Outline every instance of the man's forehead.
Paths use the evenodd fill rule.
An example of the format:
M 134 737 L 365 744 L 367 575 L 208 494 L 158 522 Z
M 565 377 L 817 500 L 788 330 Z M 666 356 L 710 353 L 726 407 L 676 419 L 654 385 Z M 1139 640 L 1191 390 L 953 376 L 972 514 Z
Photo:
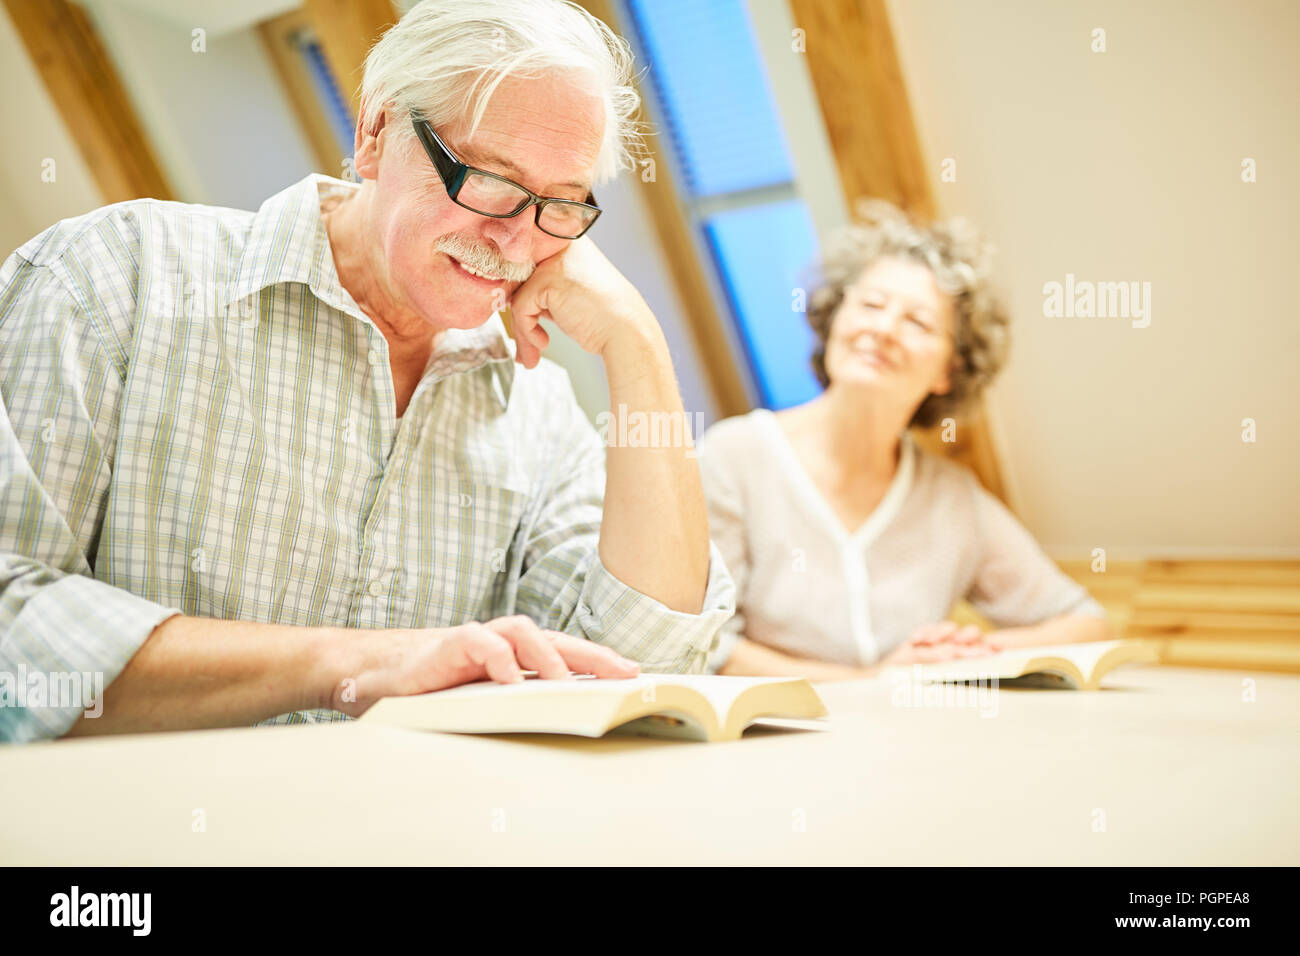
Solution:
M 456 143 L 464 153 L 461 160 L 512 176 L 556 180 L 537 184 L 545 188 L 560 186 L 589 191 L 604 130 L 605 114 L 603 101 L 593 90 L 577 82 L 551 77 L 506 76 L 490 99 L 471 138 L 464 123 L 449 131 L 456 135 Z

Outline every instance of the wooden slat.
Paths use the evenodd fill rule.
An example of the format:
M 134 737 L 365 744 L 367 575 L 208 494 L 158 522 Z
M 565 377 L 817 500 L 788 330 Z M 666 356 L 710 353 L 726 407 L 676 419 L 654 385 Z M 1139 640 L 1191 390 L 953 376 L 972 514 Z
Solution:
M 1282 586 L 1300 589 L 1300 560 L 1153 560 L 1148 562 L 1143 578 L 1149 583 L 1192 584 L 1228 584 L 1237 583 L 1255 586 Z
M 1157 648 L 1161 661 L 1174 665 L 1300 673 L 1300 561 L 1165 560 L 1110 562 L 1106 573 L 1092 574 L 1089 559 L 1059 562 L 1064 572 L 1087 589 L 1108 612 L 1119 636 L 1148 640 Z
M 131 102 L 90 21 L 78 5 L 62 0 L 4 0 L 7 11 L 43 82 L 97 184 L 106 204 L 138 198 L 173 199 L 173 193 L 151 148 Z M 20 131 L 10 130 L 10 135 L 21 135 Z
M 1250 671 L 1258 670 L 1293 673 L 1300 673 L 1300 648 L 1293 645 L 1261 644 L 1242 642 L 1203 643 L 1193 641 L 1169 640 L 1164 642 L 1158 650 L 1160 662 L 1167 665 Z
M 1300 614 L 1300 591 L 1292 588 L 1274 586 L 1260 587 L 1244 587 L 1239 584 L 1198 584 L 1191 586 L 1160 584 L 1150 585 L 1144 580 L 1136 599 L 1136 606 L 1143 609 L 1179 609 L 1212 612 L 1246 611 L 1264 613 Z
M 1226 631 L 1254 636 L 1258 633 L 1288 634 L 1300 644 L 1300 614 L 1282 614 L 1248 611 L 1222 612 L 1176 608 L 1153 608 L 1144 606 L 1135 609 L 1133 617 L 1134 626 L 1152 629 L 1161 629 L 1175 634 L 1199 630 Z
M 1086 590 L 1109 611 L 1121 609 L 1126 619 L 1131 610 L 1134 599 L 1142 580 L 1144 566 L 1143 562 L 1109 562 L 1106 572 L 1092 572 L 1090 560 L 1073 562 L 1057 562 L 1063 571 Z
M 1243 632 L 1237 630 L 1196 627 L 1181 629 L 1172 629 L 1135 624 L 1130 620 L 1123 636 L 1131 638 L 1143 638 L 1172 641 L 1179 645 L 1187 644 L 1210 645 L 1227 647 L 1300 649 L 1300 640 L 1295 632 L 1255 630 Z

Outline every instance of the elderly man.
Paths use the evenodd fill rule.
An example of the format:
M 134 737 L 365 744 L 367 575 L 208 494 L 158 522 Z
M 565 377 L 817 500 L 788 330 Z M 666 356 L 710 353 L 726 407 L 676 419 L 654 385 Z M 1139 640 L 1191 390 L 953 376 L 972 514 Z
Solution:
M 388 32 L 367 57 L 354 160 L 360 186 L 314 175 L 267 200 L 257 213 L 146 200 L 121 203 L 56 225 L 19 248 L 0 270 L 0 665 L 9 678 L 9 706 L 0 708 L 0 736 L 10 739 L 356 717 L 380 697 L 426 692 L 473 680 L 519 681 L 525 668 L 554 679 L 579 671 L 620 678 L 648 670 L 700 671 L 719 627 L 734 609 L 734 590 L 709 535 L 698 471 L 689 447 L 605 447 L 578 408 L 564 371 L 539 356 L 549 341 L 543 318 L 603 360 L 612 408 L 683 415 L 665 339 L 643 299 L 584 235 L 599 213 L 591 188 L 626 164 L 636 102 L 626 44 L 576 7 L 556 2 L 423 2 Z M 100 675 L 107 688 L 93 706 L 50 691 L 67 675 Z M 45 690 L 13 705 L 20 674 Z M 494 315 L 509 302 L 514 319 L 512 346 Z

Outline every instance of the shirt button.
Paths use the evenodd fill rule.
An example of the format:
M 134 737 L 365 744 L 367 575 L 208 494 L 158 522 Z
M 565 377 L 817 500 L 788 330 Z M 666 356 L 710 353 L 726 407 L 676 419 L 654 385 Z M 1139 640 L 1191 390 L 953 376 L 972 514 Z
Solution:
M 374 349 L 370 349 L 367 356 L 368 362 L 371 366 L 377 366 L 380 362 L 380 356 L 377 350 Z
M 383 592 L 383 584 L 377 579 L 371 582 L 368 588 L 368 593 L 373 597 L 379 597 Z

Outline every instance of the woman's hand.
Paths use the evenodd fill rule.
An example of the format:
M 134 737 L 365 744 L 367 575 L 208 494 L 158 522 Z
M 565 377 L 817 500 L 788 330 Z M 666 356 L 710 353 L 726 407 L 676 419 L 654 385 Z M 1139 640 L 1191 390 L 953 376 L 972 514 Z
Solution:
M 1003 650 L 1003 644 L 991 634 L 986 634 L 974 625 L 961 626 L 950 620 L 918 627 L 908 639 L 880 660 L 880 667 L 887 667 L 917 663 L 935 663 L 954 659 L 989 656 Z

